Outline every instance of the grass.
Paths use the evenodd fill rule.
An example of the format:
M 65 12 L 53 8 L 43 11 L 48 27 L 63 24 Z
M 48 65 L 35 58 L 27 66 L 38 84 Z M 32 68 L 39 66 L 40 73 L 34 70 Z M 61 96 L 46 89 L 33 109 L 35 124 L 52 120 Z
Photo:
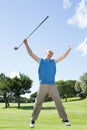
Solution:
M 34 129 L 37 130 L 69 130 L 86 130 L 87 128 L 87 99 L 83 99 L 85 100 L 71 101 L 71 100 L 66 103 L 67 102 L 63 102 L 65 109 L 70 120 L 72 125 L 70 126 L 65 126 L 65 124 L 61 122 L 61 120 L 58 115 L 57 112 L 57 111 L 54 105 L 54 102 L 44 103 L 43 102 L 43 107 L 39 116 L 38 120 L 36 121 L 36 125 Z M 29 130 L 32 128 L 29 128 L 29 123 L 33 107 L 34 104 L 21 104 L 21 108 L 18 109 L 17 106 L 17 104 L 11 104 L 11 107 L 9 108 L 4 108 L 4 104 L 2 102 L 0 105 L 0 130 Z

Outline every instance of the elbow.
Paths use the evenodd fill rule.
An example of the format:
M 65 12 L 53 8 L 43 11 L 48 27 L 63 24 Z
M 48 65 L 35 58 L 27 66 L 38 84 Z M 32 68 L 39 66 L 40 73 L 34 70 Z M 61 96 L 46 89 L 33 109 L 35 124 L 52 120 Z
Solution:
M 32 57 L 33 54 L 31 53 L 28 54 Z

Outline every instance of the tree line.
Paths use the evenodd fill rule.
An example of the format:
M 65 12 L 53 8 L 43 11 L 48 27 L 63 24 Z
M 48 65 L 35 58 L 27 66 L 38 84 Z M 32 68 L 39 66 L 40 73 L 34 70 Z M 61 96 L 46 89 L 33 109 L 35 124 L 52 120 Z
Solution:
M 1 73 L 0 76 L 0 95 L 3 99 L 5 103 L 5 107 L 9 107 L 9 100 L 11 97 L 15 97 L 16 100 L 18 104 L 18 107 L 20 107 L 20 102 L 21 96 L 19 95 L 22 95 L 26 93 L 30 93 L 30 89 L 32 86 L 32 82 L 33 82 L 27 75 L 19 73 L 19 77 L 15 76 L 16 77 L 12 78 L 5 76 L 5 74 Z
M 10 103 L 9 105 L 10 100 L 12 103 L 14 100 L 14 98 L 17 103 L 18 103 L 18 107 L 20 107 L 21 98 L 21 94 L 22 95 L 26 93 L 30 93 L 31 92 L 30 89 L 32 86 L 33 81 L 27 75 L 19 73 L 19 77 L 15 76 L 14 78 L 7 77 L 5 74 L 1 73 L 0 76 L 0 96 L 3 100 L 5 103 L 5 107 L 9 107 Z M 57 87 L 59 91 L 61 98 L 65 99 L 66 102 L 67 100 L 67 98 L 78 96 L 82 99 L 86 97 L 87 95 L 87 72 L 85 73 L 81 76 L 80 75 L 80 79 L 79 81 L 75 80 L 69 80 L 63 81 L 65 80 L 60 80 L 56 81 Z M 26 102 L 26 100 L 29 102 L 34 102 L 37 94 L 37 92 L 33 93 L 30 97 L 30 99 L 26 99 L 25 102 Z M 51 95 L 46 95 L 45 99 L 43 100 L 46 102 L 54 100 L 49 96 Z
M 66 102 L 67 100 L 67 98 L 74 97 L 75 97 L 79 96 L 81 100 L 82 99 L 86 98 L 87 94 L 87 73 L 85 73 L 81 76 L 80 77 L 80 81 L 74 80 L 69 80 L 63 81 L 65 80 L 60 80 L 56 81 L 57 87 L 59 91 L 60 96 L 63 100 L 64 98 Z M 37 94 L 37 92 L 33 93 L 30 97 L 30 101 L 33 102 L 34 102 Z M 44 102 L 52 101 L 53 99 L 49 96 L 51 95 L 46 95 L 45 100 L 44 98 Z

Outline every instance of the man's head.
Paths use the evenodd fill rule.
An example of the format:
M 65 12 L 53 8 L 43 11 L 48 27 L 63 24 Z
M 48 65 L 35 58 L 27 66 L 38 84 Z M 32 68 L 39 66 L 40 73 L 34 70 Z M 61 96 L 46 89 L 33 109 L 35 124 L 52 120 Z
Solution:
M 46 53 L 46 59 L 50 60 L 53 55 L 53 51 L 51 50 L 47 50 Z

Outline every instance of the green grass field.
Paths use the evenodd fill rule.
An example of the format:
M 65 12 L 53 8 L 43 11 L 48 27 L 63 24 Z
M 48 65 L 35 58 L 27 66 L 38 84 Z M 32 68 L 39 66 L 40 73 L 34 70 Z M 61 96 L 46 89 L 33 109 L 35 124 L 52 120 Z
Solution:
M 70 126 L 65 126 L 65 124 L 61 122 L 61 119 L 59 117 L 55 108 L 54 102 L 43 103 L 43 107 L 39 116 L 38 120 L 36 122 L 35 128 L 32 129 L 39 130 L 87 130 L 87 99 L 85 99 L 83 100 L 73 101 L 63 102 L 63 104 L 67 113 L 68 116 L 72 125 Z M 35 104 L 21 104 L 21 108 L 19 109 L 17 108 L 17 104 L 11 104 L 11 107 L 9 108 L 4 108 L 4 104 L 2 102 L 0 105 L 0 130 L 29 130 L 33 128 L 29 128 L 29 124 L 32 111 L 33 105 Z

